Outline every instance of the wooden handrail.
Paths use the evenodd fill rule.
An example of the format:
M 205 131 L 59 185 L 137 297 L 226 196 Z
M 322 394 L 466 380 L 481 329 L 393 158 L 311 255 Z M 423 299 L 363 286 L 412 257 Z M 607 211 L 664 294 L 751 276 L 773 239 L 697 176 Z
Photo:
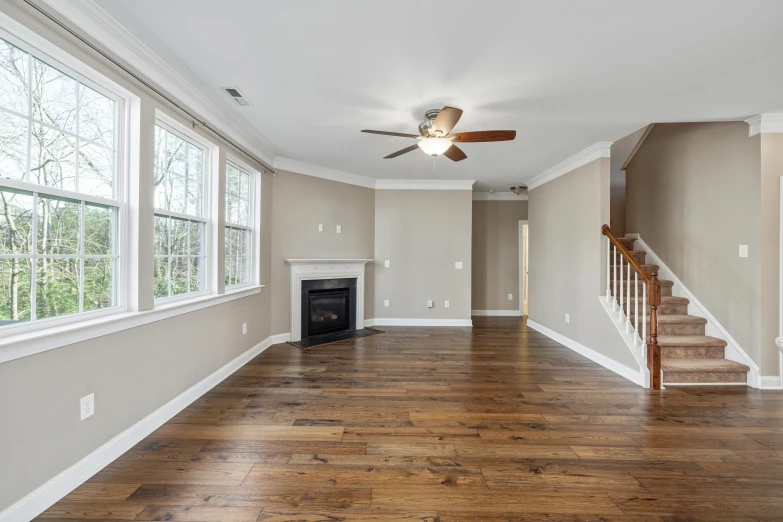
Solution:
M 649 284 L 652 280 L 651 276 L 647 274 L 643 268 L 633 257 L 630 253 L 613 233 L 608 225 L 603 225 L 602 229 L 602 233 L 607 236 L 610 241 L 617 249 L 631 266 L 635 272 L 637 272 L 644 281 Z
M 603 225 L 601 230 L 611 243 L 638 275 L 646 283 L 647 293 L 647 302 L 650 307 L 650 326 L 649 339 L 644 340 L 647 347 L 647 361 L 651 379 L 651 389 L 661 389 L 661 352 L 658 343 L 658 308 L 661 303 L 661 284 L 656 270 L 648 274 L 613 233 L 608 225 Z

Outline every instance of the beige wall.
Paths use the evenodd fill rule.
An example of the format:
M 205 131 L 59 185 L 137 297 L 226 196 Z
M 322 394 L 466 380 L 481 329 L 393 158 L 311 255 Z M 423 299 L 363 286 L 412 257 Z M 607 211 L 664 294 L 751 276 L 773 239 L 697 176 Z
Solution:
M 290 332 L 290 268 L 284 259 L 322 258 L 337 259 L 360 258 L 373 259 L 375 226 L 375 190 L 284 171 L 276 171 L 274 182 L 272 265 L 272 330 L 274 334 Z M 365 317 L 372 317 L 373 275 L 372 264 L 368 262 L 365 277 Z M 318 232 L 318 224 L 324 224 L 324 232 Z M 336 225 L 341 225 L 341 234 L 336 233 Z
M 638 365 L 598 299 L 605 294 L 606 243 L 601 233 L 601 226 L 609 220 L 609 186 L 610 166 L 608 157 L 595 161 L 529 191 L 529 319 L 559 333 L 634 370 L 638 370 Z M 565 322 L 565 313 L 570 313 L 570 323 Z
M 742 122 L 657 124 L 627 167 L 627 213 L 628 231 L 637 233 L 727 330 L 755 362 L 761 363 L 761 222 L 760 136 L 748 137 L 748 125 Z M 749 258 L 739 258 L 737 247 L 743 243 L 749 246 Z M 777 188 L 775 183 L 772 190 L 776 199 Z M 762 368 L 762 375 L 769 375 L 766 368 Z M 765 281 L 764 286 L 772 286 L 772 281 Z M 773 211 L 777 215 L 777 202 Z
M 87 341 L 0 364 L 0 419 L 0 511 L 78 461 L 103 444 L 270 335 L 270 288 L 265 288 L 259 294 Z M 0 9 L 108 77 L 121 84 L 141 98 L 141 155 L 137 158 L 142 188 L 146 187 L 151 202 L 154 109 L 158 108 L 187 123 L 180 115 L 105 63 L 41 21 L 19 0 L 0 2 Z M 150 206 L 142 207 L 138 222 L 149 231 L 138 247 L 139 272 L 148 284 L 139 289 L 141 305 L 150 304 L 152 285 L 152 215 Z M 266 283 L 270 280 L 272 182 L 270 177 L 262 175 L 263 183 L 261 282 Z M 85 421 L 79 421 L 79 399 L 89 393 L 95 393 L 96 414 Z M 241 336 L 242 322 L 248 322 L 248 335 Z M 203 135 L 224 147 L 213 135 Z
M 519 221 L 528 219 L 528 201 L 473 201 L 472 220 L 473 233 L 472 246 L 472 310 L 519 310 Z M 508 300 L 508 294 L 512 294 L 514 300 Z
M 780 353 L 773 340 L 779 335 L 779 293 L 780 217 L 780 178 L 783 174 L 783 134 L 764 134 L 760 136 L 761 158 L 761 201 L 760 208 L 761 230 L 760 271 L 757 277 L 761 290 L 761 333 L 761 359 L 760 363 L 762 376 L 780 375 Z
M 375 194 L 376 209 L 375 230 L 375 316 L 381 318 L 454 319 L 469 320 L 471 313 L 471 233 L 472 193 L 467 191 L 394 190 L 377 190 Z M 464 263 L 461 270 L 455 269 L 456 260 Z M 427 309 L 427 300 L 434 300 L 434 308 Z M 390 268 L 384 268 L 384 260 L 390 260 Z M 450 308 L 444 308 L 444 300 L 450 300 Z M 385 299 L 391 300 L 388 309 L 383 304 Z

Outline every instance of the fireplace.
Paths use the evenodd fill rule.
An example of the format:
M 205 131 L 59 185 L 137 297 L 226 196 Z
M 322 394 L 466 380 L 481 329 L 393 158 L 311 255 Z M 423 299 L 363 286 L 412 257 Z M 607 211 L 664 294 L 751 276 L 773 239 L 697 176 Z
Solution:
M 357 286 L 355 278 L 345 278 L 341 279 L 319 279 L 302 281 L 301 296 L 301 339 L 326 334 L 356 329 L 356 290 Z

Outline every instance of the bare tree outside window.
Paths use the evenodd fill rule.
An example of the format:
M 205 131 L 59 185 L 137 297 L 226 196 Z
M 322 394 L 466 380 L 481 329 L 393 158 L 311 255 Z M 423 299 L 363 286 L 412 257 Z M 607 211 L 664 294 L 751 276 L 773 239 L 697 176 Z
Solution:
M 225 210 L 226 214 L 225 241 L 225 286 L 244 284 L 251 282 L 252 257 L 253 217 L 253 178 L 251 174 L 229 162 L 226 166 L 226 201 Z
M 117 305 L 115 282 L 118 262 L 116 244 L 118 206 L 115 199 L 115 136 L 117 101 L 0 38 L 0 325 L 103 309 Z
M 155 129 L 155 208 L 154 231 L 155 238 L 154 281 L 153 291 L 156 299 L 202 291 L 206 289 L 206 269 L 206 220 L 204 216 L 204 150 L 166 127 L 159 123 Z

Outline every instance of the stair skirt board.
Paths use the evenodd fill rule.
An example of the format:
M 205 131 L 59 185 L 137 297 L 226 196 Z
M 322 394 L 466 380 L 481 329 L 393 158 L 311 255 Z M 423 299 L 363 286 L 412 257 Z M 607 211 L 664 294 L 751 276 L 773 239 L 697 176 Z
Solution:
M 108 441 L 77 462 L 20 499 L 0 513 L 0 522 L 13 522 L 25 520 L 32 520 L 119 457 L 207 392 L 213 388 L 270 346 L 290 341 L 290 333 L 283 333 L 268 337 L 189 388 Z
M 519 310 L 472 310 L 471 313 L 474 316 L 485 316 L 510 317 L 520 317 L 524 314 Z
M 675 297 L 689 298 L 688 314 L 708 320 L 705 330 L 706 335 L 722 339 L 727 342 L 724 357 L 729 360 L 750 366 L 750 370 L 747 374 L 746 385 L 756 388 L 765 387 L 760 374 L 760 368 L 748 355 L 722 325 L 679 279 L 674 273 L 655 253 L 644 241 L 638 233 L 627 233 L 625 237 L 634 239 L 636 250 L 645 251 L 651 262 L 659 267 L 659 279 L 671 280 L 674 284 L 672 294 Z
M 529 327 L 596 363 L 638 385 L 644 387 L 645 383 L 646 368 L 639 367 L 638 369 L 630 368 L 580 343 L 554 331 L 534 321 L 528 319 L 526 323 Z

